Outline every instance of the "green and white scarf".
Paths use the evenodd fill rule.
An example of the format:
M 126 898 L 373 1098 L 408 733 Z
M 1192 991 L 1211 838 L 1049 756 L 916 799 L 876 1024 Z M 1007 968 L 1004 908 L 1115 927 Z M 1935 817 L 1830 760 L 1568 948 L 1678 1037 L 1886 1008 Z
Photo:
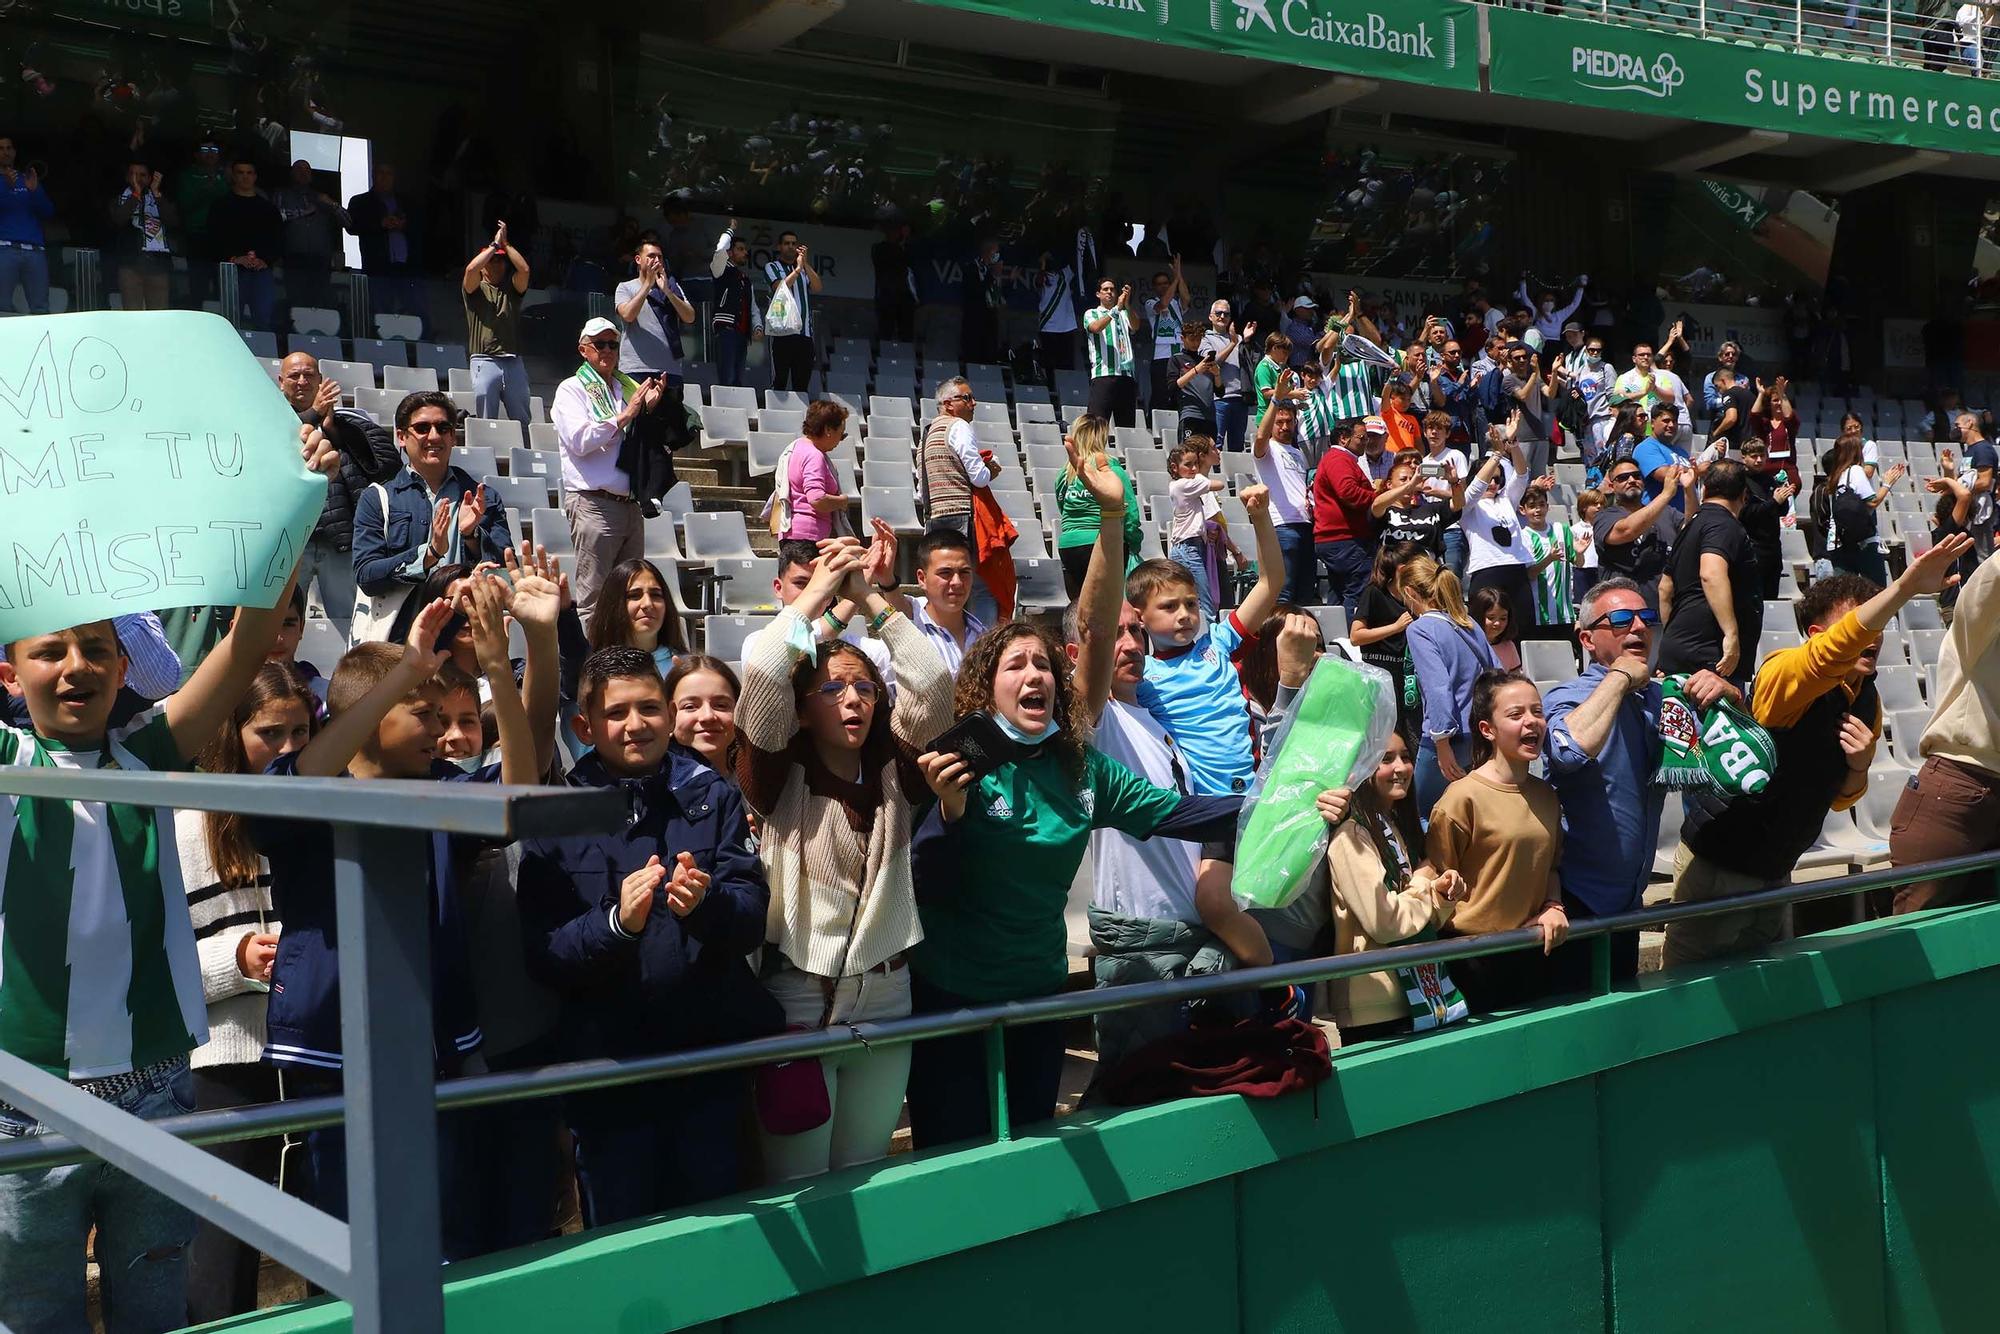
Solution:
M 1441 962 L 1393 969 L 1410 1008 L 1413 1031 L 1422 1032 L 1461 1020 L 1469 1014 L 1469 1006 Z M 1407 885 L 1411 867 L 1409 856 L 1393 823 L 1379 812 L 1375 818 L 1381 840 L 1394 852 L 1398 867 L 1385 875 L 1386 890 L 1394 895 Z M 1401 946 L 1439 938 L 1435 926 L 1428 926 L 1416 935 L 1395 943 Z
M 1576 614 L 1571 594 L 1572 564 L 1575 555 L 1572 529 L 1568 523 L 1555 523 L 1546 531 L 1523 527 L 1522 536 L 1531 559 L 1538 561 L 1552 549 L 1556 556 L 1535 574 L 1532 590 L 1534 603 L 1534 621 L 1536 625 L 1568 624 Z
M 585 391 L 593 417 L 597 421 L 612 420 L 618 415 L 619 406 L 608 384 L 592 367 L 586 363 L 578 365 L 577 376 Z M 628 401 L 641 388 L 633 378 L 621 371 L 614 371 L 620 388 Z
M 1775 746 L 1769 734 L 1727 699 L 1718 699 L 1704 716 L 1685 694 L 1686 675 L 1663 677 L 1659 725 L 1664 745 L 1661 763 L 1652 782 L 1669 789 L 1704 789 L 1725 797 L 1758 794 L 1767 787 L 1776 772 Z

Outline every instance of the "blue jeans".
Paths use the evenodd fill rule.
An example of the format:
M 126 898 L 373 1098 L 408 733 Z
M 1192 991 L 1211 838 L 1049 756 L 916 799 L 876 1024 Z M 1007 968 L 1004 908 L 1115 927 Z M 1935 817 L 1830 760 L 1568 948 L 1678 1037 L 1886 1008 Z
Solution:
M 1189 571 L 1195 581 L 1203 622 L 1215 620 L 1217 606 L 1217 593 L 1211 581 L 1208 565 L 1208 548 L 1204 541 L 1198 539 L 1191 541 L 1176 541 L 1169 551 L 1170 557 Z
M 484 418 L 500 417 L 503 400 L 506 416 L 524 425 L 530 421 L 530 381 L 524 362 L 519 355 L 492 356 L 478 355 L 470 358 L 470 370 L 475 398 L 475 415 Z
M 275 330 L 277 290 L 275 272 L 270 269 L 253 270 L 239 266 L 237 276 L 240 304 L 249 311 L 247 327 L 256 330 Z M 232 319 L 239 317 L 241 312 L 231 312 Z
M 1285 580 L 1281 595 L 1281 601 L 1294 606 L 1316 605 L 1318 599 L 1318 580 L 1315 568 L 1311 524 L 1280 524 L 1275 525 L 1277 538 L 1284 558 Z M 1258 627 L 1246 627 L 1254 632 Z
M 186 1322 L 186 1264 L 196 1216 L 124 1172 L 93 1158 L 78 1164 L 0 1176 L 0 1327 L 54 1334 L 87 1334 L 85 1245 L 94 1225 L 105 1327 L 110 1334 L 178 1329 Z M 114 1106 L 148 1120 L 190 1113 L 196 1104 L 185 1060 L 161 1067 L 159 1074 L 112 1101 Z M 0 1143 L 47 1133 L 23 1114 L 0 1103 Z
M 1443 542 L 1444 564 L 1458 577 L 1463 581 L 1468 555 L 1465 535 L 1462 529 L 1455 523 L 1443 529 Z
M 736 387 L 742 386 L 750 340 L 749 335 L 725 328 L 716 328 L 715 333 L 715 384 Z
M 1420 740 L 1414 768 L 1414 791 L 1417 802 L 1417 812 L 1427 828 L 1430 812 L 1449 784 L 1439 766 L 1434 742 L 1426 735 Z M 1471 763 L 1471 740 L 1462 736 L 1452 740 L 1453 751 L 1461 769 L 1468 771 L 1473 767 Z
M 917 1042 L 913 1047 L 907 1098 L 913 1144 L 919 1151 L 992 1135 L 992 1124 L 987 1092 L 984 1034 L 972 1033 Z M 1066 1049 L 1062 1024 L 1057 1021 L 1007 1027 L 1003 1044 L 1010 1125 L 1015 1132 L 1054 1119 Z M 964 1008 L 979 1003 L 912 977 L 913 1012 L 933 1013 Z
M 307 545 L 300 564 L 298 588 L 306 593 L 317 578 L 321 605 L 327 617 L 345 623 L 353 618 L 357 592 L 351 551 L 337 549 L 329 539 L 314 537 Z M 333 664 L 314 664 L 330 675 Z
M 1249 410 L 1249 400 L 1241 398 L 1233 399 L 1219 398 L 1215 401 L 1216 439 L 1219 446 L 1230 450 L 1239 451 L 1244 450 Z
M 1317 549 L 1317 557 L 1327 579 L 1328 597 L 1337 600 L 1344 608 L 1351 622 L 1357 611 L 1359 600 L 1369 583 L 1373 569 L 1373 558 L 1370 549 L 1359 541 L 1348 539 L 1319 545 Z
M 738 1139 L 750 1085 L 744 1072 L 722 1072 L 686 1077 L 653 1085 L 597 1090 L 565 1098 L 563 1107 L 574 1137 L 579 1200 L 585 1226 L 593 1228 L 719 1198 L 744 1188 L 745 1177 Z
M 49 309 L 49 281 L 46 250 L 28 250 L 13 246 L 0 247 L 0 315 L 14 314 L 14 297 L 17 286 L 25 291 L 30 314 L 47 314 Z

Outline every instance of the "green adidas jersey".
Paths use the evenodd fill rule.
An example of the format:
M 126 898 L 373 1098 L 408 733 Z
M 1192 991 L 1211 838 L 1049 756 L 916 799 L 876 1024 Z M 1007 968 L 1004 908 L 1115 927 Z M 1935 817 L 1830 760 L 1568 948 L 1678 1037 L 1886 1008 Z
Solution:
M 116 1075 L 185 1054 L 207 1039 L 206 1013 L 197 952 L 168 808 L 11 797 L 9 826 L 0 840 L 0 1048 L 67 1079 Z M 101 751 L 80 754 L 30 732 L 0 725 L 0 764 L 22 767 L 188 770 L 168 727 L 164 709 L 156 706 L 109 733 Z

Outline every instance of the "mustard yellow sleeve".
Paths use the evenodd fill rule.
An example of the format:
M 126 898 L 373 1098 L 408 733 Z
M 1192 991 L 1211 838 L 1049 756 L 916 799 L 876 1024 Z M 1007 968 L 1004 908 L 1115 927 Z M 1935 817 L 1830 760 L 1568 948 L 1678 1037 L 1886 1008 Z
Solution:
M 1757 723 L 1768 728 L 1788 728 L 1796 724 L 1812 703 L 1854 671 L 1862 652 L 1877 638 L 1864 628 L 1851 610 L 1833 625 L 1799 646 L 1779 650 L 1763 661 L 1756 674 L 1752 711 Z

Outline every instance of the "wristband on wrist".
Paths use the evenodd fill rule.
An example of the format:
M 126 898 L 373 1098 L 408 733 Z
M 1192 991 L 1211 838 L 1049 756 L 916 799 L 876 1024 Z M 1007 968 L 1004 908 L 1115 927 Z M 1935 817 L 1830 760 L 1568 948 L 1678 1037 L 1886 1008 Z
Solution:
M 888 620 L 894 613 L 894 608 L 885 608 L 871 618 L 868 623 L 870 632 L 878 635 Z
M 830 609 L 823 613 L 822 618 L 836 636 L 845 632 L 848 622 L 841 620 Z

